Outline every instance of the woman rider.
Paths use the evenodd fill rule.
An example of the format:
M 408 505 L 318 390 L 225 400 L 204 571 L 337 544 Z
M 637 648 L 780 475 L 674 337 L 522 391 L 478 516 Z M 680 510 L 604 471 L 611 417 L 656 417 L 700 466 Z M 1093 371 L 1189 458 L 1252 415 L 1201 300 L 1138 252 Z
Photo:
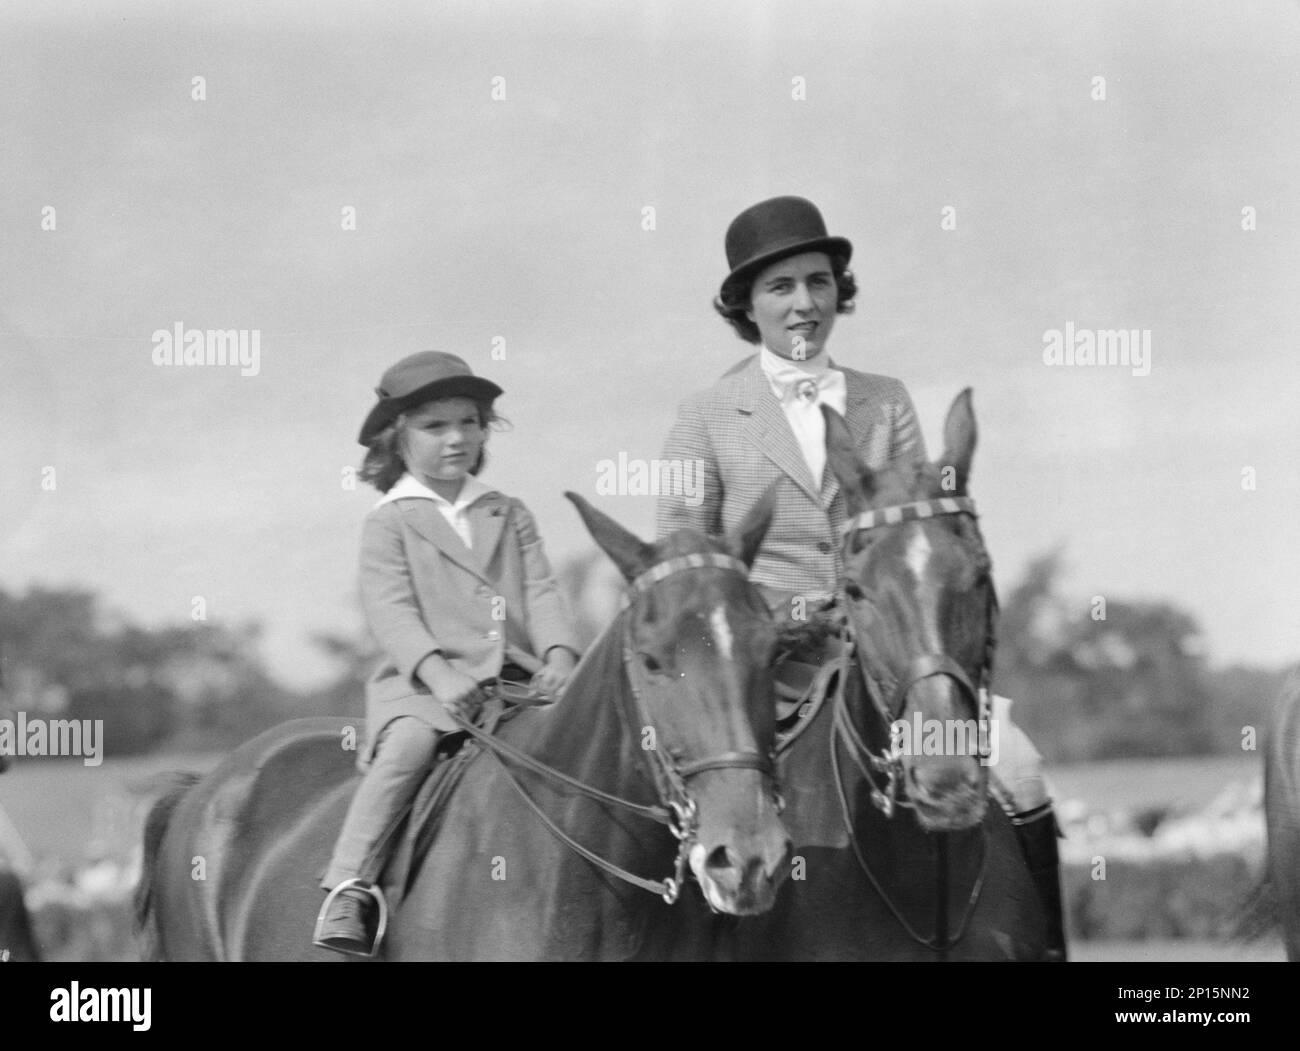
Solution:
M 923 459 L 927 455 L 912 401 L 901 381 L 832 364 L 825 349 L 837 315 L 851 311 L 857 286 L 847 266 L 853 249 L 847 239 L 829 236 L 818 208 L 804 198 L 783 196 L 746 208 L 730 225 L 724 242 L 730 271 L 713 305 L 742 339 L 760 348 L 708 389 L 683 402 L 662 456 L 666 461 L 702 464 L 701 493 L 663 495 L 658 506 L 658 535 L 688 526 L 716 535 L 735 525 L 775 478 L 785 476 L 771 525 L 750 573 L 777 617 L 790 617 L 796 598 L 810 611 L 833 604 L 842 570 L 840 535 L 847 516 L 843 496 L 826 466 L 825 421 L 819 405 L 829 405 L 844 417 L 865 465 L 877 469 L 898 458 Z M 1039 768 L 1039 756 L 1023 733 L 1003 719 L 998 777 L 1014 803 L 1016 828 L 1048 918 L 1048 945 L 1054 957 L 1065 959 L 1056 838 L 1057 825 Z

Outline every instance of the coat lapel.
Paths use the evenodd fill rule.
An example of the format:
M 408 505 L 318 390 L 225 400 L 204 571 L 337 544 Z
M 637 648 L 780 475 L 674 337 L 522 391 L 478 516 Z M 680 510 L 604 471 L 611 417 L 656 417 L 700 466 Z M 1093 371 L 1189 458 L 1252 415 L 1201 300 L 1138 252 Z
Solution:
M 468 513 L 474 544 L 473 555 L 478 565 L 478 571 L 485 579 L 503 535 L 509 509 L 507 502 L 498 492 L 484 496 L 469 507 Z
M 433 502 L 427 499 L 403 499 L 399 504 L 405 519 L 415 531 L 435 545 L 442 553 L 462 567 L 480 577 L 485 577 L 476 554 L 467 547 Z
M 747 417 L 742 425 L 742 432 L 757 448 L 805 492 L 817 502 L 821 499 L 805 460 L 783 411 L 766 380 L 756 357 L 742 375 L 742 383 L 737 403 L 737 410 Z
M 846 372 L 846 411 L 845 418 L 851 434 L 856 435 L 864 434 L 872 421 L 871 414 L 873 405 L 870 388 L 857 373 Z

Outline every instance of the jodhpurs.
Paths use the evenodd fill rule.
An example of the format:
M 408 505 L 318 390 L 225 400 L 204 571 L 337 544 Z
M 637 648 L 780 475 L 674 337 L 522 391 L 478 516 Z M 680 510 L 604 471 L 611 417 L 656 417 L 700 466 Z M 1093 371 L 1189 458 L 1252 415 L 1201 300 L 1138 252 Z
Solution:
M 404 716 L 392 720 L 381 732 L 371 763 L 350 805 L 330 863 L 321 885 L 327 891 L 346 879 L 358 878 L 373 883 L 377 880 L 387 857 L 387 849 L 405 810 L 428 772 L 442 734 L 417 718 Z

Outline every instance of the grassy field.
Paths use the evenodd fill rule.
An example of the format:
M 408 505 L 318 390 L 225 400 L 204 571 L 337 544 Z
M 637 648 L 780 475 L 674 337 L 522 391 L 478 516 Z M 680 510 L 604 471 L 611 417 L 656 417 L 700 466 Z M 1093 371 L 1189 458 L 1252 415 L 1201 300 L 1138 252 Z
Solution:
M 1198 808 L 1208 803 L 1232 782 L 1250 783 L 1262 777 L 1263 759 L 1259 752 L 1244 752 L 1235 755 L 1205 757 L 1100 761 L 1047 768 L 1047 776 L 1057 799 L 1080 799 L 1092 809 L 1107 810 L 1120 807 Z
M 1123 942 L 1105 940 L 1083 941 L 1076 940 L 1070 946 L 1072 962 L 1122 962 L 1145 963 L 1172 962 L 1285 962 L 1285 954 L 1280 940 L 1271 938 L 1248 944 L 1217 942 L 1188 939 Z
M 140 820 L 169 771 L 207 770 L 222 757 L 218 755 L 162 754 L 130 759 L 107 759 L 98 767 L 85 767 L 79 759 L 18 760 L 0 779 L 0 804 L 36 859 L 54 856 L 71 860 L 84 858 L 89 853 L 120 853 L 138 841 Z
M 207 770 L 222 757 L 214 754 L 167 753 L 138 758 L 105 760 L 98 768 L 84 767 L 79 760 L 20 760 L 0 781 L 0 802 L 34 855 L 82 856 L 88 844 L 131 833 L 129 814 L 151 801 L 168 771 Z M 1262 762 L 1256 753 L 1236 756 L 1151 760 L 1119 760 L 1048 768 L 1048 777 L 1058 799 L 1077 799 L 1096 809 L 1136 806 L 1181 808 L 1203 806 L 1232 782 L 1249 782 L 1261 776 Z
M 168 753 L 134 759 L 106 760 L 97 768 L 84 767 L 79 760 L 21 760 L 0 778 L 0 803 L 42 870 L 49 874 L 52 866 L 78 866 L 105 858 L 126 861 L 138 846 L 144 814 L 172 772 L 208 770 L 223 757 L 218 754 Z M 1063 766 L 1047 771 L 1058 800 L 1079 800 L 1092 809 L 1139 807 L 1184 809 L 1203 806 L 1232 783 L 1251 783 L 1260 776 L 1261 763 L 1255 755 L 1178 760 L 1130 760 Z M 1117 961 L 1281 961 L 1284 957 L 1279 940 L 1270 938 L 1249 944 L 1198 940 L 1158 940 L 1135 942 L 1074 940 L 1071 957 L 1078 962 Z M 71 958 L 90 958 L 82 948 L 70 948 Z

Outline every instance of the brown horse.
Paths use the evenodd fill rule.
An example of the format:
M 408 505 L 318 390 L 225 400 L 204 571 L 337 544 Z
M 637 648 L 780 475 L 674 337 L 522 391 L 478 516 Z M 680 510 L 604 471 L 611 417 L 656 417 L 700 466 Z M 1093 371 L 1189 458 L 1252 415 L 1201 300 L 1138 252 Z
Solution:
M 944 456 L 934 464 L 897 464 L 876 472 L 862 465 L 843 419 L 826 409 L 828 462 L 842 487 L 851 517 L 846 529 L 843 643 L 838 690 L 805 716 L 781 743 L 780 773 L 789 805 L 783 816 L 796 844 L 792 877 L 771 913 L 734 923 L 735 949 L 740 957 L 768 959 L 1039 959 L 1046 949 L 1042 911 L 1011 824 L 1000 807 L 987 805 L 991 730 L 979 734 L 993 650 L 996 609 L 990 564 L 965 490 L 977 434 L 968 389 L 956 398 L 946 420 Z M 900 721 L 909 728 L 910 745 L 894 727 Z M 960 747 L 930 747 L 925 741 L 956 742 Z
M 1268 868 L 1266 879 L 1271 886 L 1288 959 L 1300 962 L 1300 674 L 1292 674 L 1284 686 L 1271 720 L 1265 751 L 1265 813 L 1268 850 Z
M 381 955 L 389 959 L 602 959 L 708 956 L 714 924 L 698 894 L 675 895 L 688 865 L 713 910 L 734 916 L 768 909 L 788 868 L 789 840 L 777 816 L 771 755 L 774 744 L 773 695 L 768 668 L 775 639 L 771 616 L 745 575 L 771 519 L 771 493 L 725 541 L 684 529 L 653 546 L 644 542 L 569 493 L 596 541 L 630 581 L 628 604 L 579 664 L 561 701 L 550 710 L 527 708 L 501 726 L 497 739 L 469 760 L 445 807 L 433 847 L 401 895 Z M 139 921 L 152 930 L 154 955 L 167 959 L 341 959 L 310 944 L 321 893 L 316 885 L 358 780 L 350 754 L 339 747 L 342 720 L 311 720 L 280 727 L 244 745 L 198 784 L 161 801 L 146 827 L 145 872 L 138 897 Z

